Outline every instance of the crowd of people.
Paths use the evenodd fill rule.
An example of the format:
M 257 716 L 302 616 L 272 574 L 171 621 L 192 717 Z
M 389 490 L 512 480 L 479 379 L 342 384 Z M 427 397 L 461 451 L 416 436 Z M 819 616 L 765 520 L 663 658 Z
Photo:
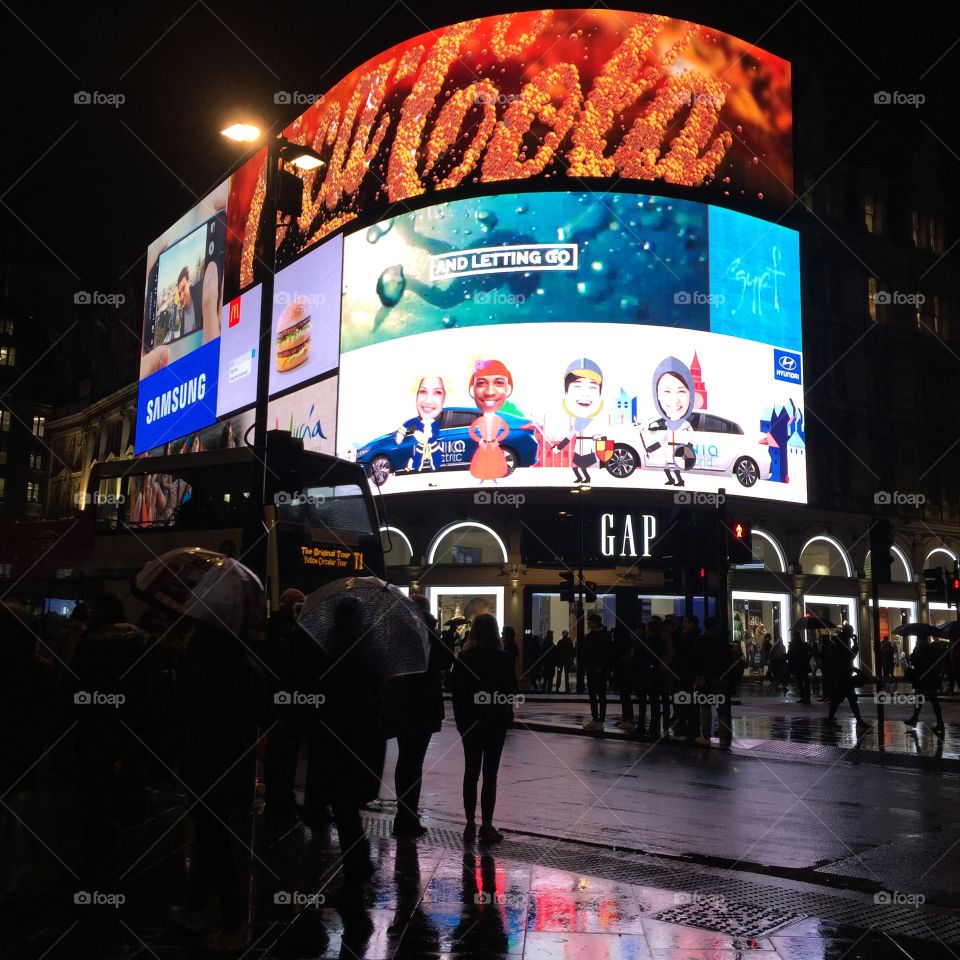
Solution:
M 262 759 L 264 813 L 280 825 L 302 819 L 310 828 L 335 823 L 341 852 L 344 895 L 353 899 L 373 870 L 360 811 L 381 794 L 388 738 L 397 741 L 395 836 L 414 841 L 425 832 L 419 813 L 425 756 L 446 715 L 445 686 L 462 745 L 464 840 L 492 846 L 503 838 L 494 821 L 499 767 L 519 690 L 568 689 L 573 662 L 586 678 L 591 716 L 584 728 L 595 733 L 604 730 L 611 682 L 621 705 L 617 727 L 639 738 L 657 739 L 669 731 L 706 748 L 716 732 L 721 749 L 732 742 L 731 702 L 745 666 L 740 644 L 729 641 L 713 620 L 654 616 L 635 630 L 607 630 L 599 613 L 589 613 L 583 638 L 576 645 L 568 633 L 519 646 L 515 631 L 485 612 L 474 617 L 459 652 L 445 643 L 424 597 L 412 597 L 430 643 L 424 672 L 384 678 L 373 673 L 352 656 L 363 629 L 361 602 L 347 595 L 337 603 L 331 628 L 345 653 L 333 657 L 297 621 L 304 594 L 287 589 L 277 614 L 239 634 L 153 605 L 132 625 L 120 599 L 103 593 L 88 607 L 78 604 L 57 642 L 40 656 L 33 622 L 24 607 L 0 602 L 0 624 L 7 669 L 0 671 L 0 708 L 5 730 L 20 731 L 0 740 L 0 843 L 0 895 L 8 898 L 31 867 L 31 843 L 20 818 L 38 781 L 56 780 L 70 795 L 80 880 L 91 889 L 109 889 L 118 878 L 119 828 L 142 820 L 151 790 L 176 783 L 185 796 L 192 827 L 192 867 L 170 916 L 189 931 L 205 929 L 211 897 L 218 901 L 221 929 L 208 933 L 208 947 L 228 950 L 243 944 L 246 902 L 234 816 L 255 804 L 257 758 Z M 803 704 L 811 703 L 810 674 L 818 663 L 831 722 L 844 700 L 862 725 L 855 687 L 866 678 L 855 669 L 856 639 L 848 626 L 813 645 L 800 633 L 771 646 L 771 662 L 782 660 Z M 944 722 L 938 700 L 944 657 L 937 645 L 920 638 L 911 656 L 912 683 L 931 703 L 941 737 Z M 302 803 L 294 789 L 298 767 L 306 762 Z M 906 724 L 917 723 L 922 701 Z

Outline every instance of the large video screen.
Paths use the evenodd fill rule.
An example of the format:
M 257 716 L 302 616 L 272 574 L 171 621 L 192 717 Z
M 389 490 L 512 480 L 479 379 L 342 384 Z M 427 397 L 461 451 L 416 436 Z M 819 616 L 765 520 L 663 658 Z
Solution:
M 201 201 L 148 248 L 135 451 L 140 453 L 207 426 L 216 421 L 219 377 L 219 356 L 226 248 L 226 207 L 228 183 L 223 184 Z
M 325 169 L 302 173 L 305 186 L 302 212 L 285 230 L 277 248 L 281 266 L 358 217 L 373 218 L 390 204 L 434 192 L 480 184 L 566 177 L 573 188 L 586 179 L 644 181 L 706 191 L 722 206 L 749 203 L 776 215 L 792 202 L 792 116 L 790 63 L 718 30 L 664 16 L 595 8 L 533 11 L 471 20 L 415 37 L 364 63 L 327 92 L 317 91 L 311 106 L 283 132 L 290 140 L 310 146 L 328 161 Z M 231 255 L 229 289 L 243 289 L 254 281 L 254 246 L 263 215 L 264 151 L 234 176 L 228 215 L 237 256 Z
M 272 359 L 269 378 L 270 397 L 328 373 L 338 365 L 339 351 L 343 236 L 336 236 L 277 273 L 275 278 L 272 326 Z
M 602 195 L 571 193 L 507 195 L 459 201 L 399 216 L 346 238 L 337 448 L 340 455 L 358 459 L 384 493 L 471 487 L 490 498 L 514 486 L 568 486 L 574 482 L 610 487 L 684 490 L 684 496 L 726 488 L 727 493 L 803 503 L 807 497 L 797 233 L 765 221 L 690 202 L 632 194 Z

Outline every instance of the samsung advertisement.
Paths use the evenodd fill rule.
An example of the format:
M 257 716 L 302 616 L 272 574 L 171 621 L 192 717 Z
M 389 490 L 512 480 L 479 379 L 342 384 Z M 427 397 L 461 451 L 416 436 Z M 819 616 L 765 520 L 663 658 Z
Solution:
M 728 492 L 767 499 L 806 503 L 806 473 L 797 233 L 755 218 L 690 202 L 629 194 L 598 196 L 576 193 L 502 195 L 456 202 L 400 216 L 348 237 L 345 246 L 343 324 L 341 340 L 338 454 L 359 460 L 384 493 L 456 488 L 569 487 L 573 482 L 610 487 Z

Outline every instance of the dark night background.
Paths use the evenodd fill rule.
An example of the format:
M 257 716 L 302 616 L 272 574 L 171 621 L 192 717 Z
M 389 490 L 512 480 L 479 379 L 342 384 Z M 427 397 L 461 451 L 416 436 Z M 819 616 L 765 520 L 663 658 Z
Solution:
M 80 289 L 112 290 L 124 275 L 141 287 L 145 246 L 233 168 L 240 154 L 218 132 L 230 115 L 254 113 L 279 126 L 303 109 L 273 104 L 277 89 L 323 93 L 348 71 L 397 41 L 458 20 L 532 6 L 478 2 L 466 7 L 434 2 L 317 5 L 301 3 L 243 4 L 198 1 L 192 3 L 75 5 L 2 4 L 5 149 L 0 156 L 0 260 L 6 263 L 44 263 L 61 270 Z M 793 62 L 795 114 L 803 114 L 806 80 L 815 73 L 827 103 L 821 121 L 838 157 L 877 120 L 881 121 L 857 148 L 906 154 L 927 126 L 941 143 L 942 161 L 960 168 L 960 139 L 955 128 L 955 74 L 960 62 L 956 15 L 940 4 L 921 4 L 926 15 L 884 14 L 874 5 L 820 3 L 684 3 L 633 6 L 703 23 L 752 41 Z M 873 92 L 880 89 L 924 93 L 923 108 L 886 109 L 873 106 Z M 122 107 L 73 104 L 77 90 L 124 94 Z

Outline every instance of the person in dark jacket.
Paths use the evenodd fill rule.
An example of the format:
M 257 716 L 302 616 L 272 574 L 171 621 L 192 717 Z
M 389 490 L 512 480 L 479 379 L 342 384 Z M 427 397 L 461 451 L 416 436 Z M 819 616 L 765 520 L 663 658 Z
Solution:
M 855 641 L 852 628 L 849 624 L 845 624 L 839 633 L 828 638 L 825 644 L 825 661 L 831 689 L 830 706 L 827 722 L 835 725 L 835 714 L 842 700 L 846 699 L 856 719 L 858 727 L 870 727 L 869 723 L 863 719 L 858 706 L 853 667 L 853 663 L 856 656 Z
M 628 733 L 633 733 L 636 729 L 634 718 L 633 693 L 637 685 L 638 663 L 637 649 L 638 643 L 636 635 L 632 632 L 624 629 L 619 629 L 614 632 L 613 643 L 613 660 L 612 669 L 614 681 L 621 702 L 621 717 L 615 722 L 616 727 Z
M 77 643 L 72 660 L 69 689 L 75 726 L 75 757 L 78 774 L 78 813 L 83 841 L 83 873 L 87 882 L 108 882 L 117 868 L 118 840 L 117 823 L 135 823 L 144 813 L 145 792 L 143 778 L 147 686 L 146 639 L 142 631 L 128 623 L 122 602 L 115 594 L 103 593 L 95 597 L 88 629 Z
M 291 708 L 282 709 L 277 711 L 279 722 L 268 738 L 264 763 L 264 789 L 265 811 L 267 816 L 284 822 L 294 816 L 296 808 L 294 789 L 301 732 L 296 721 L 297 711 Z M 267 681 L 275 703 L 278 695 L 296 689 L 295 652 L 296 618 L 305 595 L 297 588 L 288 588 L 280 594 L 278 611 L 267 621 L 266 640 L 261 660 L 268 669 Z
M 319 695 L 319 705 L 315 708 L 316 718 L 308 735 L 310 747 L 310 780 L 306 792 L 313 792 L 314 784 L 321 783 L 323 802 L 330 804 L 337 829 L 343 862 L 345 894 L 355 893 L 373 873 L 368 842 L 362 827 L 360 808 L 379 796 L 386 746 L 382 723 L 384 682 L 366 670 L 353 653 L 364 630 L 363 610 L 359 601 L 346 595 L 335 606 L 332 629 L 340 635 L 331 649 L 352 651 L 334 658 L 318 647 L 309 690 Z M 315 806 L 305 795 L 305 808 Z
M 573 666 L 574 656 L 574 645 L 568 630 L 564 630 L 556 646 L 555 656 L 556 666 L 556 685 L 557 693 L 561 692 L 561 685 L 564 692 L 569 693 L 569 673 Z
M 884 635 L 881 641 L 880 648 L 880 659 L 882 679 L 884 683 L 892 683 L 894 678 L 895 656 L 895 649 L 888 635 Z
M 483 844 L 492 844 L 502 839 L 502 835 L 493 825 L 497 788 L 497 776 L 507 731 L 513 720 L 513 706 L 519 691 L 510 656 L 503 652 L 497 620 L 491 614 L 480 614 L 474 620 L 467 640 L 452 672 L 452 696 L 455 720 L 464 750 L 463 798 L 466 823 L 464 838 L 469 843 L 476 837 Z M 481 826 L 478 834 L 476 826 L 477 787 L 482 771 L 483 783 L 480 797 Z
M 604 627 L 600 613 L 592 612 L 586 617 L 587 633 L 578 644 L 578 654 L 582 668 L 586 675 L 591 712 L 591 720 L 584 723 L 584 729 L 593 732 L 601 732 L 604 727 L 607 703 L 607 686 L 608 676 L 613 660 L 613 645 L 608 631 Z
M 810 696 L 810 672 L 811 650 L 801 632 L 795 632 L 791 635 L 791 639 L 787 654 L 790 675 L 794 678 L 797 685 L 799 697 L 799 703 L 809 705 L 811 701 Z
M 519 665 L 521 657 L 519 646 L 516 639 L 516 631 L 512 626 L 506 625 L 502 627 L 502 634 L 501 638 L 504 651 L 510 656 L 513 662 L 515 675 L 519 675 Z
M 259 737 L 268 733 L 274 722 L 266 682 L 241 641 L 223 627 L 197 622 L 178 666 L 177 696 L 181 718 L 182 742 L 180 776 L 190 799 L 194 841 L 190 882 L 185 905 L 171 908 L 174 921 L 192 930 L 202 930 L 208 897 L 214 892 L 219 902 L 221 929 L 206 938 L 208 949 L 233 950 L 245 947 L 246 889 L 240 874 L 238 848 L 244 843 L 230 824 L 231 817 L 252 805 L 255 789 L 255 752 Z
M 681 628 L 674 638 L 674 649 L 671 667 L 674 675 L 676 691 L 674 696 L 675 712 L 678 722 L 674 731 L 683 736 L 688 744 L 694 743 L 699 731 L 699 711 L 694 702 L 696 675 L 696 646 L 701 633 L 698 616 L 690 614 L 682 619 Z
M 917 637 L 917 644 L 909 659 L 913 673 L 913 683 L 917 698 L 913 714 L 910 719 L 903 722 L 907 725 L 915 728 L 924 702 L 930 701 L 937 721 L 933 731 L 939 737 L 943 738 L 945 730 L 939 697 L 942 674 L 948 653 L 941 644 L 932 643 L 928 636 Z
M 555 638 L 553 630 L 547 630 L 541 645 L 540 662 L 540 672 L 543 679 L 543 688 L 546 693 L 552 692 L 554 678 L 557 663 Z
M 695 680 L 695 689 L 702 695 L 700 704 L 694 704 L 692 713 L 698 722 L 698 736 L 694 739 L 698 745 L 710 747 L 713 730 L 712 721 L 712 708 L 716 706 L 720 747 L 727 750 L 732 742 L 732 709 L 733 677 L 736 665 L 730 654 L 730 646 L 716 625 L 707 620 L 707 627 L 694 641 L 695 661 L 697 673 Z
M 410 597 L 418 607 L 428 629 L 430 648 L 426 672 L 391 679 L 386 686 L 387 711 L 391 714 L 390 731 L 395 733 L 398 746 L 398 756 L 395 771 L 395 787 L 398 809 L 393 828 L 395 836 L 420 837 L 427 831 L 420 821 L 418 810 L 422 786 L 423 764 L 433 733 L 440 731 L 445 714 L 443 698 L 443 675 L 453 662 L 452 653 L 440 642 L 436 618 L 430 613 L 429 602 L 425 596 L 420 594 Z

